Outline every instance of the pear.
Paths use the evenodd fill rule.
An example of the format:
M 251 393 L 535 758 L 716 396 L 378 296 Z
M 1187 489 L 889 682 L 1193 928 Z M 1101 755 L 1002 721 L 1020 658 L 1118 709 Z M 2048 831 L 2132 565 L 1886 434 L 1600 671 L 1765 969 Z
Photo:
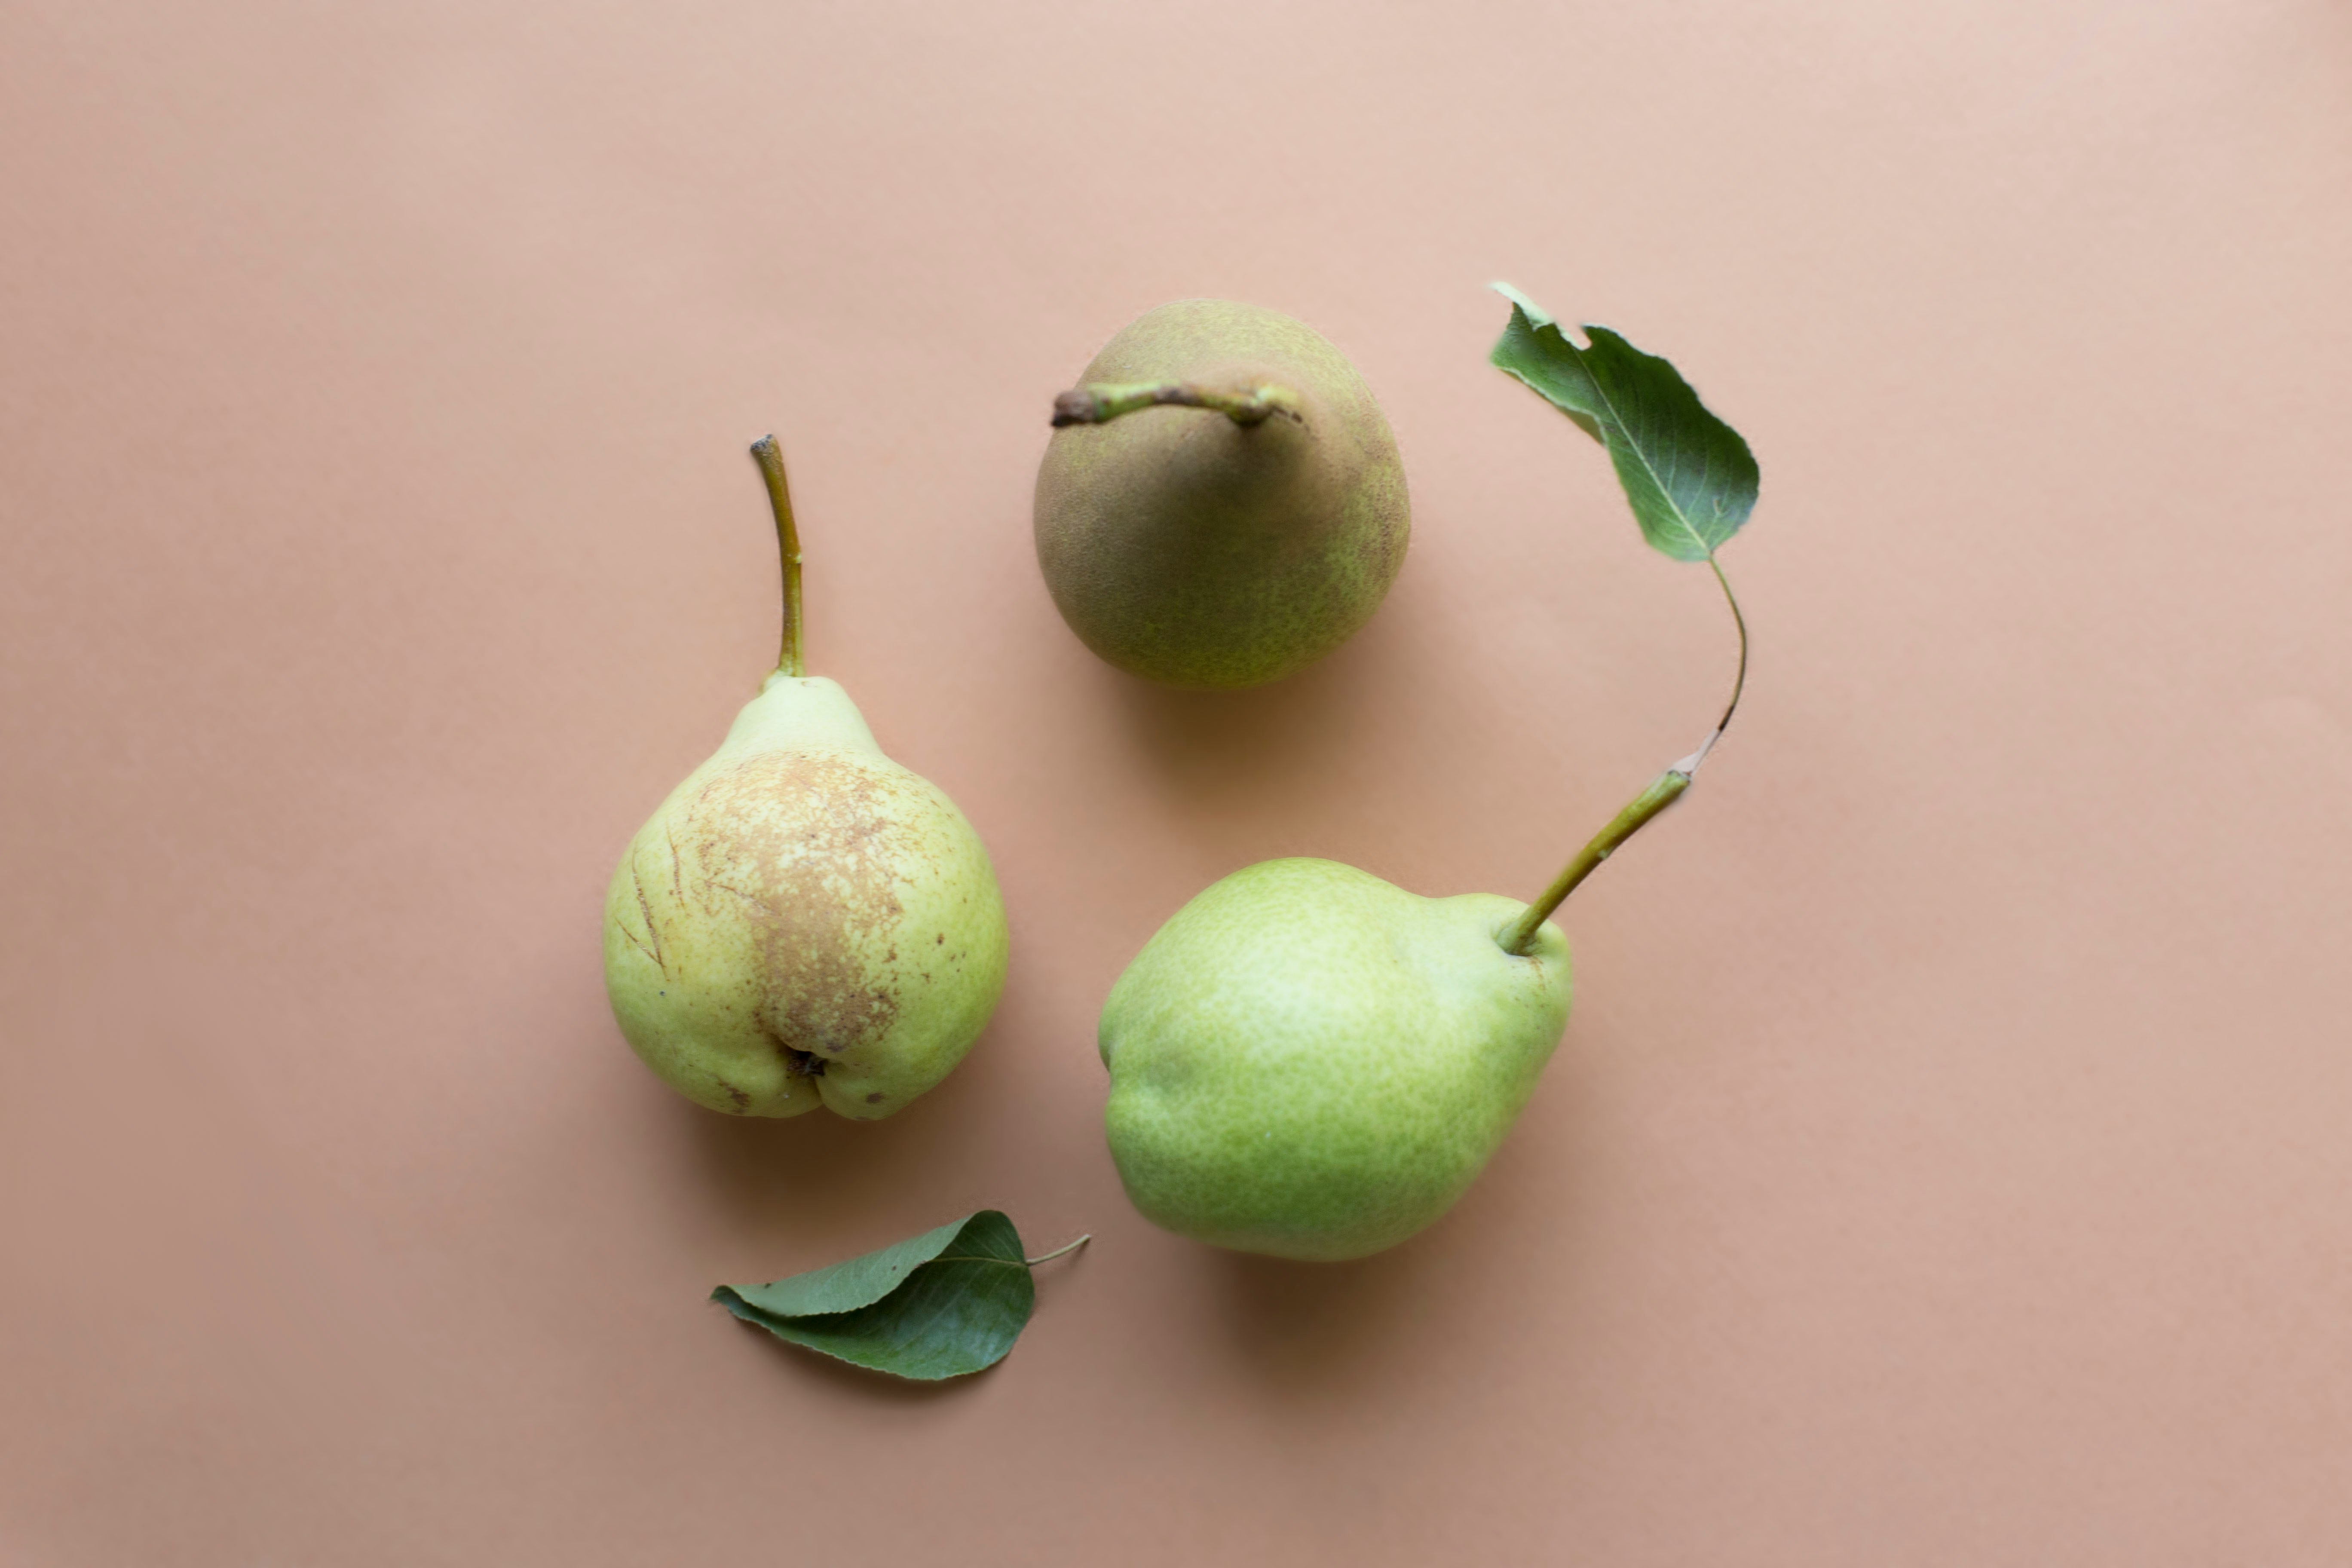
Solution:
M 1410 528 L 1407 488 L 1394 440 L 1370 391 L 1340 351 L 1303 323 L 1274 310 L 1231 301 L 1190 299 L 1154 309 L 1113 337 L 1084 373 L 1087 384 L 1061 396 L 1035 485 L 1034 523 L 1037 560 L 1057 608 L 1082 641 L 1110 664 L 1155 681 L 1192 688 L 1247 688 L 1289 674 L 1337 648 L 1374 614 L 1403 561 Z
M 1491 894 L 1428 899 L 1332 860 L 1290 858 L 1252 865 L 1209 887 L 1165 923 L 1114 985 L 1101 1016 L 1098 1047 L 1112 1080 L 1106 1123 L 1111 1152 L 1131 1202 L 1161 1227 L 1225 1247 L 1305 1260 L 1337 1261 L 1369 1255 L 1398 1243 L 1442 1215 L 1472 1183 L 1507 1133 L 1564 1031 L 1571 994 L 1566 939 L 1547 922 L 1519 956 L 1501 944 L 1526 905 Z
M 788 1117 L 823 1107 L 855 1120 L 885 1118 L 934 1086 L 961 1061 L 990 1017 L 1005 981 L 1008 926 L 990 860 L 977 834 L 943 791 L 886 755 L 842 687 L 802 673 L 798 548 L 780 455 L 772 437 L 753 448 L 767 476 L 785 563 L 784 653 L 755 698 L 740 711 L 719 749 L 675 789 L 627 847 L 610 885 L 604 927 L 608 995 L 624 1037 L 658 1077 L 697 1104 L 741 1116 Z

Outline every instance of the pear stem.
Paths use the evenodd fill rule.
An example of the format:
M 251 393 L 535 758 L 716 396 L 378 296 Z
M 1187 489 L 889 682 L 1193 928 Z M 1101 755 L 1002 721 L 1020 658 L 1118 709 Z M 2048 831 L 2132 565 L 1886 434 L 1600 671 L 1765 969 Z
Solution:
M 1041 1256 L 1024 1259 L 1026 1265 L 1034 1267 L 1067 1254 L 1087 1244 L 1091 1238 L 1088 1232 L 1063 1247 Z
M 1706 557 L 1729 605 L 1738 634 L 1738 664 L 1730 699 L 1718 723 L 1693 753 L 1672 765 L 1622 808 L 1577 855 L 1538 899 L 1496 938 L 1504 951 L 1515 956 L 1527 956 L 1541 926 L 1573 890 L 1632 836 L 1677 800 L 1693 782 L 1694 775 L 1730 723 L 1743 694 L 1748 659 L 1748 637 L 1744 616 L 1727 577 L 1712 552 Z
M 1277 414 L 1297 423 L 1301 418 L 1298 395 L 1288 388 L 1265 383 L 1242 391 L 1221 390 L 1189 383 L 1158 382 L 1131 384 L 1091 384 L 1057 395 L 1054 406 L 1052 426 L 1102 424 L 1148 406 L 1169 405 L 1210 409 L 1223 414 L 1243 427 L 1253 426 Z
M 1635 832 L 1672 804 L 1691 784 L 1690 774 L 1675 768 L 1664 773 L 1631 802 L 1570 860 L 1549 888 L 1497 939 L 1506 952 L 1515 956 L 1527 956 L 1542 924 L 1569 895 Z
M 782 455 L 775 437 L 772 433 L 753 444 L 751 450 L 761 468 L 775 519 L 780 551 L 782 584 L 782 613 L 781 647 L 777 672 L 795 679 L 803 676 L 802 577 L 801 556 Z

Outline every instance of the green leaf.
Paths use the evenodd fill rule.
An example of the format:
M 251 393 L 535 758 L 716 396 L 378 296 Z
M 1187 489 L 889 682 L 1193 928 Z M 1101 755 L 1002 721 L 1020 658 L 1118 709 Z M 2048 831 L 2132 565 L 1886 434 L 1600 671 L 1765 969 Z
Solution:
M 764 1285 L 720 1285 L 711 1296 L 736 1317 L 756 1324 L 782 1339 L 856 1364 L 909 1379 L 931 1381 L 978 1372 L 1003 1358 L 1020 1334 L 1034 1308 L 1034 1288 L 1016 1229 L 1004 1213 L 988 1209 L 860 1258 Z
M 1745 523 L 1758 498 L 1758 465 L 1742 437 L 1706 408 L 1668 361 L 1643 353 L 1607 328 L 1587 324 L 1590 347 L 1579 348 L 1550 317 L 1508 285 L 1493 286 L 1513 304 L 1511 318 L 1490 356 L 1491 363 L 1534 390 L 1605 446 L 1644 537 L 1653 547 L 1676 560 L 1706 561 Z

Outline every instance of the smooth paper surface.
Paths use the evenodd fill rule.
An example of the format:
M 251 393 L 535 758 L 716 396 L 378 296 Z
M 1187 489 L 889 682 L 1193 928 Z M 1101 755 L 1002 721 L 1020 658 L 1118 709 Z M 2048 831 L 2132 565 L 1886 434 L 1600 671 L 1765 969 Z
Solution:
M 2352 1537 L 2352 1068 L 2342 980 L 2352 942 L 2352 17 L 2339 0 L 1052 5 L 10 0 L 0 22 L 0 1561 L 45 1568 L 624 1568 L 701 1563 L 1033 1567 L 2344 1568 Z M 1748 697 L 1697 784 L 1568 902 L 1578 1010 L 1521 1123 L 1457 1210 L 1393 1254 L 1326 1269 L 1221 1256 L 1152 1230 L 1127 1206 L 1104 1147 L 1096 1017 L 1113 979 L 1160 922 L 1218 876 L 1274 855 L 1337 858 L 1421 892 L 1528 896 L 1722 710 L 1735 642 L 1711 575 L 1645 546 L 1602 452 L 1486 358 L 1506 311 L 1489 279 L 1671 359 L 1763 462 L 1762 500 L 1724 555 L 1756 636 Z M 597 921 L 622 847 L 757 689 L 777 647 L 774 534 L 749 442 L 781 437 L 803 543 L 810 671 L 842 682 L 889 753 L 946 789 L 987 842 L 1011 916 L 1012 974 L 993 1026 L 940 1088 L 885 1121 L 740 1122 L 685 1104 L 630 1055 L 605 1008 Z M 1413 545 L 1385 607 L 1329 661 L 1261 691 L 1171 694 L 1108 670 L 1061 624 L 1034 563 L 1029 499 L 1054 398 L 1134 315 L 1185 295 L 1235 296 L 1301 316 L 1350 355 L 1392 421 L 1412 491 Z M 1035 1316 L 994 1371 L 925 1387 L 887 1381 L 727 1323 L 706 1292 L 909 1236 L 985 1205 L 1078 1253 L 1038 1268 Z

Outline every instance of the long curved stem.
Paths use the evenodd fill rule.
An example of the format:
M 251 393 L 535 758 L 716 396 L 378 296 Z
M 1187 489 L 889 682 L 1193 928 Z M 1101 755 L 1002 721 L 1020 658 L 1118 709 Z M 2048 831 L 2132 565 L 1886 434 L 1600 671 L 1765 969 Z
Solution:
M 772 433 L 754 443 L 751 449 L 760 466 L 774 515 L 779 542 L 782 581 L 782 622 L 778 672 L 795 679 L 803 675 L 801 556 L 782 451 Z
M 1516 957 L 1528 955 L 1538 930 L 1567 897 L 1637 831 L 1675 802 L 1690 785 L 1696 771 L 1730 723 L 1743 694 L 1748 659 L 1748 637 L 1744 616 L 1726 574 L 1711 552 L 1706 558 L 1730 606 L 1738 636 L 1738 663 L 1731 695 L 1719 721 L 1693 753 L 1672 765 L 1630 802 L 1567 865 L 1542 895 L 1496 937 L 1502 948 Z
M 1063 1247 L 1035 1258 L 1028 1258 L 1024 1260 L 1028 1266 L 1033 1267 L 1063 1256 L 1085 1245 L 1091 1239 L 1090 1233 L 1087 1233 Z
M 1298 396 L 1290 389 L 1266 383 L 1241 391 L 1222 390 L 1189 383 L 1160 382 L 1131 384 L 1089 384 L 1056 395 L 1051 425 L 1057 428 L 1079 424 L 1102 424 L 1145 407 L 1168 405 L 1204 408 L 1222 413 L 1241 426 L 1255 426 L 1276 415 L 1297 421 L 1300 419 Z
M 1738 637 L 1738 661 L 1735 681 L 1726 710 L 1699 753 L 1700 758 L 1727 729 L 1743 695 L 1748 660 L 1748 636 L 1743 614 L 1730 584 L 1715 555 L 1711 552 L 1706 559 L 1723 592 L 1734 617 Z

